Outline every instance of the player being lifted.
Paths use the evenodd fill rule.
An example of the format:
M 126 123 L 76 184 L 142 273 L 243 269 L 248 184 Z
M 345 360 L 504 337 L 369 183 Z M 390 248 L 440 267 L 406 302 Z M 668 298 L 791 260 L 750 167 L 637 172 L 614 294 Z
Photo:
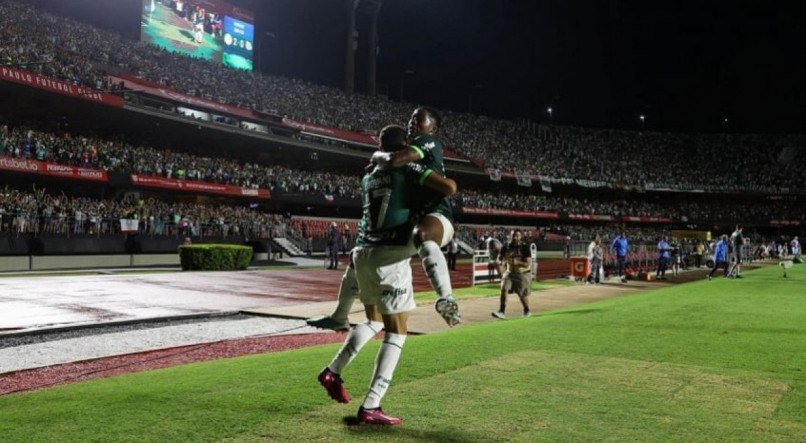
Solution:
M 428 189 L 443 195 L 450 195 L 456 192 L 456 183 L 434 172 L 423 178 L 422 171 L 411 163 L 399 168 L 377 167 L 361 179 L 361 189 L 363 213 L 355 248 L 350 257 L 359 286 L 360 298 L 365 308 L 368 321 L 355 326 L 347 336 L 343 345 L 329 365 L 320 373 L 318 380 L 332 399 L 345 404 L 351 400 L 339 374 L 354 358 L 362 348 L 382 327 L 386 330 L 383 342 L 378 352 L 369 391 L 358 411 L 358 420 L 363 423 L 387 425 L 401 424 L 402 420 L 386 415 L 380 407 L 380 403 L 390 383 L 406 338 L 408 312 L 415 308 L 410 258 L 415 252 L 411 237 L 413 201 L 415 196 Z M 406 149 L 404 128 L 398 126 L 386 126 L 381 133 L 381 146 L 383 150 Z
M 413 212 L 413 220 L 419 220 L 413 231 L 414 242 L 428 278 L 438 297 L 434 307 L 451 327 L 461 322 L 458 312 L 458 305 L 452 294 L 451 282 L 446 260 L 440 249 L 449 243 L 454 234 L 452 208 L 447 196 L 427 188 L 415 194 L 417 210 Z M 418 107 L 411 116 L 408 127 L 409 148 L 394 152 L 375 152 L 371 161 L 381 166 L 401 167 L 410 163 L 421 172 L 421 183 L 433 173 L 445 176 L 442 142 L 435 135 L 441 126 L 441 118 L 435 110 L 427 107 Z M 338 296 L 338 305 L 331 315 L 306 320 L 309 325 L 321 328 L 337 330 L 349 330 L 348 316 L 358 289 L 354 270 L 350 265 L 342 278 Z

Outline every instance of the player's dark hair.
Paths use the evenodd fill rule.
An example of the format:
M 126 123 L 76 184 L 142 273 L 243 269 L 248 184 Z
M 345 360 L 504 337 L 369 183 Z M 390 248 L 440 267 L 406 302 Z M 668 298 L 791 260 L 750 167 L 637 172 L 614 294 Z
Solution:
M 433 119 L 438 129 L 442 127 L 442 117 L 440 113 L 433 108 L 428 106 L 419 106 L 417 109 L 426 113 L 429 117 Z
M 381 130 L 380 133 L 381 149 L 386 152 L 393 152 L 398 151 L 407 147 L 406 139 L 407 135 L 407 131 L 402 127 L 398 125 L 388 125 Z

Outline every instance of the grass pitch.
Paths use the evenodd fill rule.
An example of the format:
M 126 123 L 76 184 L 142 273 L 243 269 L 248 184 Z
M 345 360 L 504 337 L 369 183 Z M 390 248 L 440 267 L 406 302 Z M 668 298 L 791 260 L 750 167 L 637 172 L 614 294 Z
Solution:
M 315 381 L 316 375 L 338 349 L 335 345 L 188 365 L 70 385 L 29 393 L 0 397 L 0 434 L 4 441 L 212 441 L 537 441 L 542 440 L 737 441 L 804 441 L 806 435 L 806 267 L 800 264 L 781 279 L 781 269 L 771 267 L 747 273 L 743 281 L 720 279 L 697 282 L 516 320 L 464 326 L 446 332 L 409 338 L 384 405 L 387 412 L 404 417 L 404 425 L 392 428 L 344 425 L 343 418 L 355 414 L 367 386 L 378 342 L 372 341 L 343 374 L 354 401 L 349 405 L 334 404 Z

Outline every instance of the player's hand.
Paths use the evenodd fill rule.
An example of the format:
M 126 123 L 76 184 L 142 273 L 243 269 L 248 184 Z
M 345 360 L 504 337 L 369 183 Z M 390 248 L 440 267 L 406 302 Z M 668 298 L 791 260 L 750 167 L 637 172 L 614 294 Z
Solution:
M 387 152 L 375 151 L 370 160 L 370 161 L 375 164 L 382 168 L 386 167 L 391 161 L 391 154 Z

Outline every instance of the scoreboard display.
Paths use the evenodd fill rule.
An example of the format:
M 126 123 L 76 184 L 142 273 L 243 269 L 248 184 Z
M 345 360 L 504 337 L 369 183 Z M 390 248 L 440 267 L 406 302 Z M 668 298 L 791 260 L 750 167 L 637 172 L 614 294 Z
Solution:
M 141 23 L 141 40 L 173 52 L 221 63 L 231 68 L 249 70 L 253 69 L 254 41 L 254 16 L 251 11 L 236 7 L 221 0 L 143 0 Z
M 223 30 L 224 34 L 223 41 L 224 41 L 223 62 L 225 65 L 238 68 L 247 63 L 247 59 L 249 65 L 248 70 L 252 68 L 251 59 L 252 61 L 254 34 L 254 25 L 250 23 L 227 16 L 224 20 Z M 244 67 L 241 69 L 248 69 Z

